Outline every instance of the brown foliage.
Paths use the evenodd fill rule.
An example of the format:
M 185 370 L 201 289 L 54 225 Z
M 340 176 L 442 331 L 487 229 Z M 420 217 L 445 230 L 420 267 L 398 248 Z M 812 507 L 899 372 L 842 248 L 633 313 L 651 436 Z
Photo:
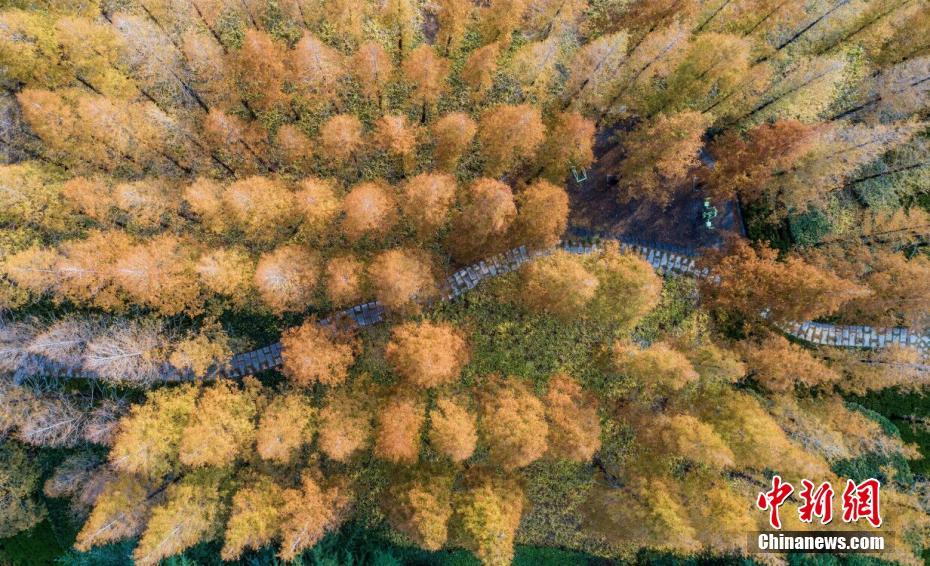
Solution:
M 378 424 L 375 437 L 375 455 L 394 463 L 415 464 L 418 457 L 420 441 L 420 432 L 425 419 L 425 407 L 423 403 L 412 397 L 402 394 L 397 394 L 385 402 L 380 409 L 378 417 Z
M 380 108 L 383 91 L 393 75 L 393 65 L 390 57 L 379 43 L 375 41 L 367 41 L 361 45 L 354 55 L 352 62 L 352 69 L 362 87 L 363 93 L 370 99 L 377 100 Z
M 477 445 L 476 416 L 466 408 L 463 400 L 457 400 L 450 398 L 441 398 L 436 401 L 435 406 L 430 413 L 429 439 L 434 448 L 455 462 L 460 462 L 465 460 L 473 454 Z
M 106 221 L 110 210 L 114 203 L 110 188 L 106 184 L 102 178 L 96 178 L 76 177 L 65 182 L 61 188 L 62 195 L 74 208 L 78 212 L 86 215 L 101 223 Z
M 417 303 L 431 299 L 437 294 L 436 284 L 428 258 L 421 252 L 413 250 L 394 249 L 383 252 L 374 258 L 368 269 L 369 280 L 379 302 L 387 308 L 394 310 L 417 309 Z
M 392 155 L 400 157 L 406 169 L 411 169 L 415 163 L 417 138 L 417 130 L 409 125 L 405 115 L 388 115 L 380 118 L 375 124 L 375 128 L 372 134 L 372 139 L 375 146 Z
M 352 241 L 357 241 L 367 234 L 376 237 L 383 237 L 393 228 L 397 219 L 397 205 L 388 187 L 382 182 L 365 182 L 355 186 L 346 196 L 343 202 L 345 213 L 342 226 L 345 234 Z
M 564 189 L 544 180 L 538 180 L 518 194 L 516 200 L 518 212 L 512 228 L 512 239 L 516 245 L 525 245 L 530 248 L 542 249 L 552 247 L 558 243 L 568 224 L 569 206 L 568 195 Z
M 323 124 L 319 134 L 320 150 L 322 155 L 335 164 L 340 165 L 344 163 L 356 154 L 363 144 L 362 125 L 359 119 L 353 115 L 341 114 L 332 117 Z
M 321 451 L 331 459 L 341 462 L 347 462 L 352 455 L 369 443 L 372 434 L 371 413 L 361 400 L 349 394 L 340 392 L 329 396 L 326 404 L 320 411 L 318 444 Z
M 479 48 L 473 51 L 466 60 L 461 72 L 461 80 L 473 90 L 472 96 L 475 101 L 481 101 L 493 85 L 494 77 L 497 70 L 497 60 L 500 54 L 500 45 L 495 42 Z
M 450 172 L 455 170 L 462 156 L 471 143 L 477 131 L 477 124 L 467 114 L 455 112 L 444 115 L 434 124 L 432 130 L 436 145 L 435 152 L 435 159 L 437 168 Z
M 482 114 L 479 123 L 478 138 L 481 144 L 481 151 L 485 159 L 485 174 L 492 177 L 497 177 L 517 167 L 535 155 L 538 148 L 544 141 L 546 130 L 542 120 L 539 108 L 527 104 L 513 105 L 501 104 L 492 107 Z
M 409 322 L 393 328 L 391 341 L 385 347 L 385 356 L 395 371 L 412 385 L 423 388 L 434 387 L 456 381 L 469 357 L 467 345 L 462 335 L 453 326 L 446 324 L 433 324 L 425 321 L 420 323 Z
M 618 172 L 621 191 L 619 198 L 627 201 L 638 198 L 644 198 L 664 206 L 670 202 L 673 188 L 685 180 L 689 171 L 698 165 L 698 152 L 702 143 L 701 138 L 708 124 L 706 116 L 698 112 L 684 112 L 676 114 L 663 115 L 645 124 L 628 136 L 624 145 L 627 155 Z
M 333 183 L 328 180 L 311 177 L 302 180 L 299 186 L 299 190 L 295 195 L 296 205 L 302 216 L 302 227 L 314 234 L 319 234 L 325 231 L 342 210 L 342 205 L 333 187 Z
M 516 216 L 516 208 L 512 191 L 509 186 L 493 179 L 481 178 L 472 183 L 465 192 L 462 208 L 454 218 L 450 243 L 453 255 L 458 262 L 465 263 L 492 254 L 505 248 L 506 242 L 505 236 Z
M 751 374 L 762 387 L 773 392 L 790 392 L 796 384 L 808 387 L 826 386 L 840 381 L 840 375 L 801 347 L 791 343 L 781 336 L 773 335 L 758 343 L 743 343 L 742 353 Z
M 771 124 L 762 124 L 751 129 L 744 135 L 734 132 L 727 132 L 714 142 L 711 151 L 716 159 L 715 165 L 707 177 L 707 185 L 712 197 L 719 200 L 730 199 L 738 194 L 750 203 L 759 199 L 773 175 L 791 166 L 815 141 L 818 127 L 793 120 L 782 120 Z
M 506 470 L 511 470 L 526 466 L 541 457 L 547 449 L 548 425 L 546 421 L 544 408 L 542 403 L 519 378 L 510 377 L 505 380 L 492 376 L 492 381 L 483 393 L 479 425 L 483 440 L 489 447 L 491 460 Z
M 423 173 L 407 181 L 403 188 L 403 199 L 401 203 L 404 214 L 413 225 L 419 237 L 425 239 L 433 235 L 446 222 L 451 207 L 455 199 L 457 186 L 454 178 L 450 175 L 440 174 Z
M 269 243 L 277 241 L 293 226 L 297 219 L 294 213 L 294 194 L 278 181 L 264 177 L 254 176 L 233 183 L 226 188 L 223 194 L 223 202 L 238 226 L 249 240 L 262 243 Z
M 594 162 L 593 146 L 596 129 L 595 122 L 576 112 L 565 112 L 557 115 L 544 143 L 539 150 L 539 164 L 543 171 L 542 174 L 554 182 L 561 183 L 568 176 L 571 167 L 586 169 Z
M 252 297 L 254 287 L 255 261 L 243 251 L 235 249 L 221 249 L 202 255 L 195 266 L 197 272 L 204 287 L 214 293 L 226 296 L 238 305 L 243 305 Z
M 448 533 L 447 524 L 452 513 L 451 500 L 451 482 L 441 477 L 432 477 L 407 482 L 391 489 L 391 496 L 385 503 L 385 511 L 392 526 L 415 542 L 420 547 L 429 550 L 439 550 L 446 542 Z
M 566 320 L 582 315 L 586 306 L 594 297 L 598 287 L 598 280 L 583 264 L 580 258 L 568 252 L 559 250 L 550 256 L 524 264 L 520 269 L 521 285 L 518 292 L 520 302 L 530 311 L 548 313 Z
M 285 463 L 291 460 L 298 449 L 312 440 L 315 429 L 315 411 L 306 398 L 296 393 L 277 396 L 263 411 L 256 432 L 256 451 L 262 459 Z
M 283 370 L 286 376 L 295 383 L 302 386 L 308 386 L 314 383 L 320 383 L 326 385 L 337 385 L 343 383 L 348 376 L 348 369 L 354 362 L 356 342 L 346 337 L 334 335 L 332 331 L 319 325 L 315 320 L 310 320 L 299 327 L 290 329 L 284 332 L 281 339 L 282 347 Z
M 281 547 L 278 555 L 285 561 L 292 561 L 304 550 L 313 546 L 328 532 L 336 530 L 347 517 L 352 501 L 352 495 L 347 486 L 341 483 L 328 486 L 321 485 L 319 480 L 313 478 L 310 474 L 305 472 L 302 478 L 301 489 L 287 489 L 283 495 L 284 503 L 281 511 L 284 517 L 281 523 Z
M 359 302 L 363 298 L 365 268 L 361 261 L 350 255 L 346 255 L 333 258 L 328 262 L 325 273 L 326 291 L 329 298 L 336 306 L 352 305 Z
M 313 153 L 313 147 L 310 138 L 298 128 L 292 124 L 285 124 L 279 128 L 275 135 L 275 140 L 274 144 L 283 163 L 292 167 L 300 171 L 307 169 L 310 165 Z
M 261 256 L 256 267 L 254 278 L 255 285 L 263 302 L 277 313 L 305 310 L 311 303 L 318 283 L 320 266 L 320 258 L 318 254 L 296 245 L 285 245 Z
M 175 237 L 170 235 L 163 235 L 133 247 L 113 265 L 114 278 L 123 290 L 127 292 L 135 301 L 149 306 L 168 316 L 182 312 L 197 313 L 203 306 L 200 293 L 199 280 L 195 271 L 191 250 Z
M 445 80 L 448 73 L 450 64 L 448 60 L 438 56 L 432 46 L 424 43 L 413 50 L 403 61 L 402 70 L 406 79 L 414 85 L 413 97 L 425 106 L 434 104 L 446 88 Z
M 767 318 L 778 323 L 809 320 L 834 313 L 849 300 L 867 295 L 867 290 L 807 263 L 797 256 L 789 256 L 779 262 L 776 250 L 763 246 L 754 247 L 742 240 L 732 241 L 729 253 L 712 266 L 710 276 L 702 288 L 714 306 L 727 311 L 735 311 L 749 319 L 759 319 L 762 309 L 767 309 Z
M 544 400 L 549 424 L 548 453 L 555 458 L 563 458 L 583 462 L 589 461 L 601 446 L 600 434 L 601 429 L 596 398 L 584 391 L 576 381 L 566 374 L 558 374 L 550 378 L 548 391 Z

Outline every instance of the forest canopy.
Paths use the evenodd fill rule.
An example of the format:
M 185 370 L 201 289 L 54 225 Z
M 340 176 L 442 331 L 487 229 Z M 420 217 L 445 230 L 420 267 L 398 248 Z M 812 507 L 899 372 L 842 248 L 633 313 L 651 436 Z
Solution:
M 0 538 L 43 528 L 64 500 L 76 534 L 64 564 L 93 563 L 110 550 L 142 566 L 209 546 L 224 561 L 248 560 L 268 551 L 287 562 L 305 556 L 329 535 L 354 525 L 397 545 L 431 551 L 464 549 L 486 565 L 511 564 L 516 545 L 560 547 L 600 558 L 632 560 L 641 552 L 732 557 L 745 551 L 745 533 L 770 527 L 755 501 L 775 473 L 791 483 L 880 479 L 888 561 L 919 565 L 930 542 L 926 400 L 889 419 L 863 405 L 883 394 L 921 399 L 930 379 L 927 344 L 906 343 L 875 349 L 824 346 L 785 334 L 794 322 L 900 327 L 923 337 L 930 326 L 930 137 L 930 6 L 914 0 L 489 0 L 246 0 L 11 0 L 0 12 Z M 704 200 L 745 217 L 746 233 L 720 234 L 711 248 L 682 252 L 686 266 L 662 264 L 619 242 L 630 237 L 594 218 L 642 208 L 673 215 L 683 199 Z M 796 497 L 781 508 L 787 531 L 827 528 L 800 521 Z M 253 375 L 230 379 L 235 354 L 248 359 Z M 576 246 L 558 244 L 579 234 L 598 236 Z M 837 520 L 829 529 L 860 528 Z

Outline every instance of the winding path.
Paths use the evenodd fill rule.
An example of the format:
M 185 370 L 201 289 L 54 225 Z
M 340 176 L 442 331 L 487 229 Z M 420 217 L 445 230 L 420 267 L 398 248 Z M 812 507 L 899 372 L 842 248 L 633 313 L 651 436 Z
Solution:
M 868 326 L 843 326 L 812 322 L 786 324 L 781 330 L 794 337 L 812 344 L 848 348 L 878 349 L 896 345 L 916 348 L 926 358 L 930 358 L 930 334 L 920 333 L 904 328 L 875 328 Z M 536 258 L 550 255 L 558 249 L 581 255 L 591 254 L 601 248 L 596 242 L 578 242 L 566 241 L 551 249 L 528 252 L 527 247 L 519 247 L 463 268 L 447 277 L 442 288 L 440 300 L 453 300 L 477 286 L 481 281 L 515 271 L 523 264 Z M 707 270 L 696 267 L 696 256 L 693 252 L 673 246 L 643 242 L 629 238 L 618 238 L 621 248 L 638 254 L 653 266 L 660 275 L 673 274 L 707 277 Z M 227 378 L 239 378 L 281 366 L 283 362 L 280 341 L 252 351 L 236 354 L 226 363 L 209 373 L 206 379 Z M 376 302 L 369 302 L 337 312 L 319 322 L 326 326 L 342 321 L 364 327 L 382 322 L 385 317 L 384 308 Z M 88 371 L 78 367 L 67 367 L 48 359 L 41 362 L 45 375 L 55 375 L 67 378 L 83 377 L 94 378 Z M 163 378 L 167 381 L 186 381 L 195 378 L 192 374 L 179 372 L 166 363 Z
M 790 323 L 783 330 L 795 338 L 817 345 L 854 348 L 878 349 L 894 345 L 914 347 L 926 357 L 930 357 L 930 335 L 903 328 L 875 328 L 868 326 L 843 326 L 812 322 Z M 441 300 L 453 300 L 475 287 L 483 280 L 514 271 L 523 264 L 536 258 L 550 255 L 557 249 L 583 255 L 597 251 L 601 247 L 594 243 L 584 243 L 567 241 L 552 249 L 530 252 L 523 246 L 461 269 L 446 278 Z M 638 254 L 648 261 L 661 276 L 670 273 L 702 277 L 707 276 L 707 270 L 696 268 L 696 255 L 675 247 L 623 238 L 620 241 L 621 248 Z M 259 349 L 233 356 L 225 369 L 218 371 L 221 376 L 237 378 L 282 365 L 281 344 L 276 343 Z M 347 319 L 361 327 L 376 324 L 384 320 L 384 309 L 375 301 L 340 311 L 320 322 L 326 326 L 340 319 Z

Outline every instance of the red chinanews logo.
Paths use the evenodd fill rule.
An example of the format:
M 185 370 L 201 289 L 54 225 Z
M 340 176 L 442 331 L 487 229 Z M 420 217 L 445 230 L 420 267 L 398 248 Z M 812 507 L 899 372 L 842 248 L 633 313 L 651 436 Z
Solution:
M 880 511 L 880 482 L 876 479 L 870 478 L 860 483 L 848 478 L 841 497 L 842 509 L 842 520 L 847 523 L 855 523 L 864 518 L 872 527 L 879 528 L 882 523 Z M 802 489 L 798 494 L 803 503 L 798 507 L 799 520 L 803 523 L 813 523 L 815 518 L 819 519 L 820 524 L 826 525 L 832 522 L 834 490 L 830 482 L 824 482 L 817 486 L 808 479 L 801 479 Z M 769 512 L 769 523 L 775 529 L 781 529 L 780 508 L 795 491 L 793 486 L 776 475 L 772 479 L 772 487 L 769 491 L 759 492 L 756 503 L 759 509 Z

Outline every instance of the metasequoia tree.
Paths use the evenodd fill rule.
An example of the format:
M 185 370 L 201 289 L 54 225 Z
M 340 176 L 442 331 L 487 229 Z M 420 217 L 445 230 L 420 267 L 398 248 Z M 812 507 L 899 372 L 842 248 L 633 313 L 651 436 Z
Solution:
M 712 33 L 703 33 L 694 37 L 662 84 L 662 88 L 651 96 L 645 95 L 642 104 L 647 115 L 654 115 L 659 112 L 669 113 L 690 110 L 702 111 L 710 106 L 714 106 L 717 100 L 728 95 L 746 77 L 750 64 L 750 41 L 735 35 Z
M 618 342 L 614 345 L 612 353 L 614 366 L 616 371 L 632 379 L 644 399 L 650 399 L 657 396 L 667 396 L 697 381 L 699 376 L 686 356 L 665 343 L 657 342 L 643 350 L 629 343 Z
M 316 411 L 304 396 L 294 393 L 277 396 L 262 410 L 256 433 L 256 450 L 261 458 L 284 463 L 288 462 L 301 447 L 311 441 L 315 431 Z
M 107 326 L 104 330 L 88 338 L 82 353 L 82 365 L 84 369 L 112 382 L 145 386 L 164 380 L 163 362 L 164 352 L 167 348 L 165 335 L 161 325 L 147 321 L 121 321 Z
M 492 376 L 493 381 L 483 393 L 479 423 L 479 429 L 483 442 L 487 444 L 493 461 L 508 470 L 524 467 L 541 457 L 547 449 L 548 426 L 542 402 L 516 376 L 505 379 Z
M 282 348 L 283 370 L 286 376 L 298 385 L 307 386 L 317 382 L 326 385 L 338 385 L 346 380 L 349 368 L 354 362 L 356 342 L 348 337 L 335 335 L 332 330 L 319 325 L 315 320 L 309 320 L 301 326 L 285 331 L 281 338 Z
M 427 301 L 436 296 L 437 288 L 429 258 L 423 251 L 409 249 L 393 249 L 381 253 L 373 259 L 367 270 L 369 280 L 375 295 L 379 302 L 388 309 L 397 310 L 417 310 L 420 302 Z
M 312 177 L 303 180 L 298 184 L 299 189 L 294 196 L 297 207 L 301 214 L 301 229 L 306 230 L 313 234 L 320 234 L 330 227 L 342 210 L 342 205 L 331 180 Z
M 782 392 L 791 391 L 795 385 L 810 387 L 828 387 L 841 379 L 840 374 L 826 365 L 800 346 L 791 343 L 781 336 L 773 335 L 758 343 L 743 343 L 742 353 L 751 376 L 764 388 L 773 392 Z
M 84 552 L 93 547 L 141 535 L 149 516 L 152 505 L 159 502 L 159 497 L 149 498 L 149 492 L 154 486 L 140 477 L 132 474 L 120 474 L 107 483 L 102 492 L 97 498 L 91 512 L 77 536 L 74 548 Z
M 281 511 L 284 505 L 284 490 L 269 477 L 263 475 L 256 478 L 250 478 L 249 484 L 237 490 L 232 499 L 232 505 L 223 535 L 224 543 L 220 553 L 222 559 L 230 561 L 238 559 L 245 550 L 250 549 L 256 550 L 270 544 L 278 534 L 282 520 Z
M 266 145 L 267 133 L 260 122 L 247 122 L 216 108 L 211 108 L 202 125 L 205 140 L 224 167 L 234 172 L 248 173 L 253 174 L 258 171 L 265 171 L 269 169 L 268 149 Z
M 787 169 L 816 142 L 817 126 L 805 124 L 794 120 L 784 120 L 754 127 L 741 136 L 738 132 L 727 132 L 715 141 L 710 149 L 716 160 L 713 168 L 707 176 L 707 190 L 716 199 L 729 199 L 737 194 L 748 202 L 760 200 L 772 176 Z
M 436 166 L 443 171 L 454 171 L 463 155 L 470 145 L 477 131 L 477 124 L 466 113 L 448 113 L 434 123 L 432 127 L 432 132 L 435 143 L 435 149 L 434 154 Z
M 413 85 L 413 99 L 422 105 L 422 120 L 425 120 L 428 108 L 434 104 L 446 89 L 445 80 L 449 70 L 449 61 L 437 55 L 431 45 L 423 44 L 413 50 L 404 60 L 401 67 L 405 78 Z
M 397 218 L 397 206 L 394 198 L 384 182 L 366 182 L 356 185 L 345 197 L 343 203 L 345 214 L 342 224 L 342 228 L 347 237 L 352 241 L 356 241 L 367 235 L 377 238 L 383 237 L 393 228 Z
M 235 305 L 243 305 L 253 298 L 254 292 L 256 263 L 244 250 L 236 248 L 223 248 L 201 255 L 195 266 L 195 270 L 199 276 L 201 284 L 208 290 L 214 293 L 228 297 Z
M 372 434 L 371 412 L 365 405 L 364 399 L 355 398 L 342 392 L 329 394 L 326 404 L 319 411 L 319 432 L 318 441 L 319 449 L 328 457 L 339 462 L 346 462 L 358 451 L 364 448 L 369 444 Z
M 83 214 L 101 223 L 107 222 L 110 211 L 114 204 L 110 188 L 103 177 L 75 177 L 62 184 L 60 191 L 62 196 L 78 213 Z
M 334 49 L 328 46 L 311 34 L 305 33 L 290 52 L 288 62 L 293 76 L 301 88 L 300 95 L 316 103 L 329 103 L 339 95 L 340 80 L 346 73 L 341 54 Z
M 198 388 L 188 384 L 177 388 L 153 390 L 147 394 L 146 402 L 132 407 L 129 414 L 122 422 L 109 454 L 110 463 L 118 471 L 154 478 L 162 476 L 178 468 L 180 446 L 184 438 L 184 432 L 195 411 Z
M 670 416 L 661 416 L 648 428 L 642 429 L 637 438 L 655 455 L 664 455 L 670 459 L 683 458 L 717 469 L 729 468 L 735 465 L 733 452 L 711 426 L 690 415 L 677 414 Z
M 168 487 L 166 502 L 153 508 L 138 544 L 133 553 L 134 562 L 141 565 L 156 565 L 164 558 L 177 554 L 198 543 L 220 534 L 226 509 L 225 499 L 229 490 L 228 481 L 224 470 L 208 468 L 186 474 L 179 482 Z
M 281 523 L 281 547 L 278 555 L 284 560 L 291 561 L 298 557 L 302 551 L 313 546 L 328 532 L 336 530 L 346 518 L 353 500 L 352 494 L 342 482 L 335 482 L 331 485 L 323 485 L 308 473 L 304 473 L 300 489 L 287 489 L 283 494 L 284 502 L 281 512 L 284 518 Z
M 486 479 L 464 492 L 457 494 L 454 504 L 453 524 L 461 533 L 466 547 L 474 553 L 484 565 L 503 565 L 511 563 L 514 551 L 513 547 L 516 531 L 519 525 L 525 501 L 522 491 L 519 486 L 510 481 Z
M 478 139 L 481 145 L 481 152 L 485 159 L 485 174 L 491 177 L 498 177 L 521 165 L 522 161 L 530 159 L 545 139 L 546 130 L 538 108 L 527 104 L 513 105 L 501 104 L 492 107 L 482 114 L 479 122 Z
M 469 458 L 475 451 L 478 439 L 475 414 L 466 407 L 464 400 L 458 400 L 448 397 L 444 397 L 437 400 L 430 412 L 430 424 L 428 434 L 430 443 L 435 449 L 455 462 L 460 462 Z
M 422 322 L 418 324 L 410 322 L 395 327 L 392 332 L 392 338 L 385 348 L 385 356 L 394 370 L 409 383 L 417 387 L 428 388 L 450 383 L 457 380 L 464 365 L 468 362 L 469 356 L 467 345 L 462 334 L 450 325 Z
M 500 55 L 500 43 L 494 42 L 472 51 L 466 60 L 460 74 L 461 80 L 470 87 L 472 99 L 477 102 L 484 100 L 494 83 L 495 74 L 498 68 L 497 61 Z
M 130 249 L 127 254 L 116 261 L 112 268 L 114 278 L 121 288 L 135 300 L 170 316 L 182 312 L 195 313 L 201 308 L 199 280 L 194 269 L 193 252 L 186 244 L 172 235 L 164 235 L 140 244 Z
M 672 196 L 671 189 L 685 181 L 690 170 L 698 165 L 698 152 L 702 144 L 701 138 L 708 124 L 707 117 L 697 112 L 684 112 L 676 114 L 663 114 L 635 130 L 624 143 L 626 155 L 617 172 L 619 180 L 620 199 L 626 201 L 643 198 L 664 206 L 670 203 Z
M 448 478 L 437 476 L 414 480 L 393 486 L 384 504 L 385 510 L 391 525 L 412 540 L 419 546 L 428 550 L 440 550 L 446 542 L 448 535 L 448 523 L 452 514 L 451 495 L 451 483 Z
M 401 201 L 401 207 L 407 219 L 412 223 L 420 238 L 425 239 L 430 237 L 445 224 L 456 196 L 457 186 L 455 180 L 451 175 L 441 174 L 423 173 L 408 180 L 403 187 L 403 197 Z
M 261 243 L 271 243 L 283 236 L 296 220 L 294 212 L 294 194 L 278 181 L 264 177 L 254 176 L 230 184 L 223 192 L 223 201 L 232 218 L 248 240 Z
M 445 56 L 449 56 L 454 51 L 458 50 L 464 37 L 469 19 L 474 9 L 473 5 L 465 0 L 440 0 L 436 3 L 435 10 L 436 19 L 439 27 L 436 36 L 435 44 Z
M 310 168 L 313 155 L 313 145 L 309 137 L 293 124 L 285 124 L 279 128 L 274 137 L 274 146 L 279 156 L 279 160 L 282 164 L 291 166 L 298 171 L 304 171 Z
M 547 442 L 549 455 L 558 458 L 563 458 L 583 462 L 589 461 L 601 446 L 601 429 L 596 398 L 585 392 L 575 380 L 566 374 L 558 374 L 550 378 L 547 393 L 544 400 L 549 428 Z
M 388 35 L 396 37 L 397 52 L 402 58 L 409 50 L 418 26 L 422 25 L 419 19 L 420 14 L 416 3 L 411 0 L 387 0 L 378 12 L 378 18 L 383 24 Z
M 596 38 L 580 47 L 573 55 L 569 67 L 569 76 L 565 85 L 563 98 L 567 104 L 582 112 L 597 112 L 605 106 L 611 94 L 611 85 L 627 60 L 628 35 L 624 30 Z
M 598 280 L 584 265 L 580 258 L 568 252 L 560 250 L 550 256 L 526 263 L 520 269 L 521 284 L 518 293 L 518 299 L 529 311 L 547 313 L 563 319 L 570 319 L 583 314 L 586 305 L 595 297 L 598 286 Z
M 319 279 L 320 259 L 319 254 L 295 245 L 285 245 L 262 255 L 259 260 L 254 275 L 254 283 L 263 302 L 278 314 L 289 311 L 302 311 L 312 303 Z
M 222 381 L 204 390 L 197 402 L 196 409 L 184 431 L 179 448 L 180 461 L 187 466 L 196 467 L 212 466 L 223 467 L 230 465 L 239 456 L 245 452 L 255 440 L 255 426 L 254 421 L 257 411 L 257 404 L 261 385 L 248 379 L 244 387 L 240 389 Z
M 475 181 L 466 189 L 461 210 L 454 216 L 450 241 L 453 255 L 458 262 L 466 263 L 503 249 L 505 236 L 516 216 L 516 207 L 512 191 L 508 185 L 489 178 L 482 178 Z
M 558 243 L 568 224 L 569 200 L 565 190 L 545 180 L 538 180 L 517 195 L 516 202 L 518 211 L 517 216 L 511 228 L 512 241 L 516 244 L 541 249 L 552 247 Z
M 908 260 L 902 253 L 894 253 L 877 250 L 872 252 L 867 265 L 869 270 L 860 281 L 871 290 L 871 295 L 854 299 L 841 308 L 841 314 L 848 320 L 870 320 L 878 324 L 903 325 L 914 328 L 926 328 L 930 323 L 930 290 L 925 283 L 930 275 L 930 259 L 918 254 Z
M 217 369 L 227 362 L 231 357 L 233 353 L 229 345 L 229 338 L 218 325 L 208 324 L 198 332 L 191 332 L 175 344 L 168 360 L 173 367 L 183 372 L 191 372 L 195 377 L 202 378 L 206 376 L 210 370 Z
M 401 159 L 405 170 L 412 169 L 415 163 L 417 138 L 417 130 L 408 125 L 405 116 L 397 115 L 391 115 L 380 118 L 375 124 L 375 128 L 372 134 L 372 139 L 375 145 L 382 150 Z
M 353 305 L 361 301 L 364 295 L 365 285 L 365 265 L 351 254 L 333 258 L 328 262 L 325 271 L 325 281 L 327 297 L 337 306 Z
M 386 53 L 381 44 L 375 41 L 367 41 L 359 47 L 352 59 L 352 69 L 362 89 L 363 94 L 368 98 L 376 101 L 381 108 L 384 90 L 391 79 L 394 69 L 390 56 Z
M 214 180 L 206 177 L 199 177 L 181 191 L 184 202 L 190 211 L 197 215 L 205 228 L 217 233 L 222 233 L 229 229 L 231 224 L 223 197 L 224 193 L 224 187 Z M 81 198 L 87 198 L 87 194 Z
M 544 101 L 548 99 L 550 87 L 557 75 L 556 65 L 559 59 L 560 53 L 559 37 L 551 36 L 544 40 L 527 43 L 515 52 L 509 64 L 509 69 L 519 84 L 525 97 L 531 100 Z
M 376 456 L 394 463 L 415 464 L 419 454 L 420 432 L 425 420 L 425 405 L 417 399 L 411 396 L 403 394 L 395 394 L 384 402 L 377 416 L 377 426 L 375 432 L 374 452 Z
M 285 46 L 276 43 L 270 35 L 262 31 L 254 29 L 247 29 L 242 40 L 241 48 L 233 56 L 236 79 L 244 98 L 258 109 L 269 110 L 288 101 L 288 96 L 284 91 L 284 83 L 288 76 L 285 64 L 287 60 Z
M 588 304 L 588 311 L 593 318 L 616 325 L 622 329 L 631 329 L 659 303 L 663 282 L 649 263 L 642 257 L 629 251 L 621 251 L 618 242 L 606 242 L 602 249 L 587 261 L 588 268 L 596 276 L 598 283 L 596 293 Z
M 809 264 L 799 257 L 792 255 L 779 262 L 776 250 L 763 246 L 753 246 L 742 240 L 732 242 L 728 255 L 721 258 L 712 266 L 709 280 L 717 284 L 702 283 L 705 294 L 713 305 L 726 311 L 733 311 L 749 319 L 757 319 L 763 316 L 776 323 L 810 320 L 836 312 L 842 305 L 851 300 L 868 295 L 868 290 L 842 279 L 831 273 Z
M 362 125 L 359 119 L 353 115 L 339 114 L 329 119 L 321 126 L 319 134 L 320 151 L 322 155 L 336 165 L 342 165 L 357 153 L 363 144 Z
M 588 119 L 576 112 L 566 112 L 557 115 L 544 143 L 540 148 L 538 161 L 542 171 L 542 175 L 556 183 L 562 183 L 572 169 L 585 170 L 594 162 L 593 146 L 596 127 L 594 121 Z
M 482 8 L 479 13 L 480 19 L 480 31 L 484 43 L 499 42 L 503 45 L 509 44 L 512 32 L 518 27 L 526 10 L 527 0 L 495 0 L 487 6 Z

